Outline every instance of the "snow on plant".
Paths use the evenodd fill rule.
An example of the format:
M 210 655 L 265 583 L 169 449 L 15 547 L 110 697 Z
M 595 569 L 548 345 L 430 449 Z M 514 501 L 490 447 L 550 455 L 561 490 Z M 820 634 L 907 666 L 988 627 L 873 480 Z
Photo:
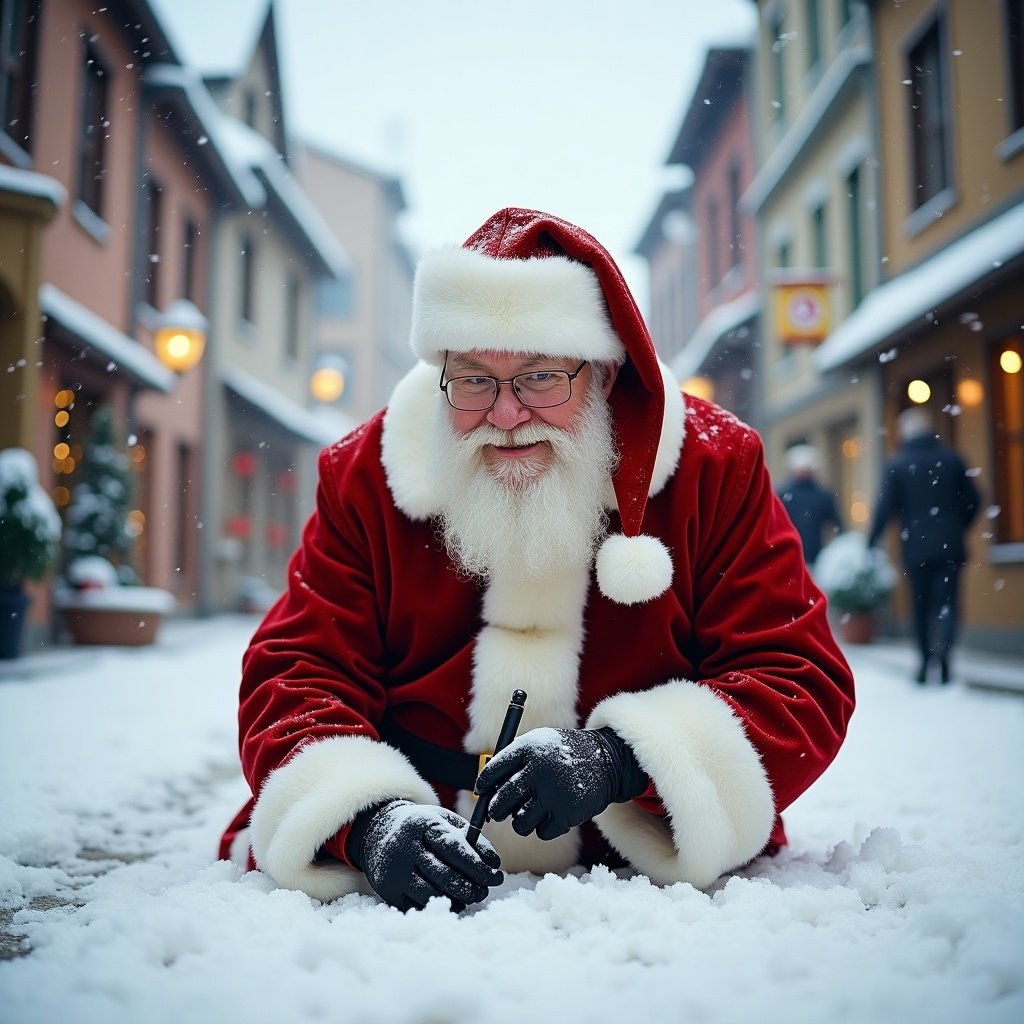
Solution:
M 15 447 L 0 451 L 0 586 L 20 586 L 25 580 L 42 578 L 56 557 L 62 530 L 60 518 L 52 501 L 39 484 L 37 463 L 33 455 L 25 449 Z
M 897 581 L 897 574 L 884 551 L 878 548 L 868 548 L 864 535 L 854 532 L 847 532 L 836 538 L 821 551 L 814 565 L 815 580 L 827 596 L 832 607 L 849 612 L 865 612 L 874 610 L 886 602 Z

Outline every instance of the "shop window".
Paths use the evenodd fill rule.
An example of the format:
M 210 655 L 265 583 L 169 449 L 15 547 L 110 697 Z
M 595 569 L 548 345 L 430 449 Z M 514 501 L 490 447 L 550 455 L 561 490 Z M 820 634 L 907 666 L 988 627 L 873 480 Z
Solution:
M 103 190 L 106 167 L 107 142 L 110 125 L 109 118 L 109 75 L 95 48 L 87 43 L 84 52 L 83 85 L 78 152 L 78 199 L 99 218 L 103 216 Z
M 1024 338 L 1016 336 L 994 346 L 991 351 L 990 378 L 992 382 L 992 435 L 994 451 L 994 503 L 1000 510 L 993 522 L 997 543 L 1024 543 L 1024 368 Z
M 0 112 L 2 116 L 0 132 L 8 136 L 24 153 L 32 153 L 33 90 L 36 74 L 36 59 L 41 0 L 0 0 Z

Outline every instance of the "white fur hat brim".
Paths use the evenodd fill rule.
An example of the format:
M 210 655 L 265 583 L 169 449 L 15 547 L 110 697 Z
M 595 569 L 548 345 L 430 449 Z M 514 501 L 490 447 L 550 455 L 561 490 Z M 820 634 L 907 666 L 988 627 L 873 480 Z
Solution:
M 495 259 L 476 251 L 452 246 L 429 251 L 421 260 L 414 281 L 411 344 L 416 356 L 440 367 L 446 351 L 496 351 L 527 355 L 538 354 L 592 361 L 622 363 L 626 350 L 611 324 L 604 294 L 592 269 L 578 262 L 561 256 L 520 259 Z

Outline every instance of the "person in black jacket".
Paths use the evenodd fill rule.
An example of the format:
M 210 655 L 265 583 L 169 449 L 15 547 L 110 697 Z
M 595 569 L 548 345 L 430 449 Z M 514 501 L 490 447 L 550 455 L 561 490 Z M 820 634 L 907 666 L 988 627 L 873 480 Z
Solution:
M 811 445 L 799 444 L 787 449 L 785 457 L 791 478 L 776 491 L 802 540 L 805 561 L 807 565 L 813 564 L 821 550 L 823 533 L 827 528 L 831 528 L 830 538 L 843 529 L 834 494 L 822 485 L 816 477 L 819 467 L 818 453 Z
M 931 417 L 925 409 L 910 408 L 898 415 L 897 424 L 901 446 L 886 464 L 868 541 L 869 546 L 877 543 L 891 517 L 898 516 L 901 524 L 902 557 L 912 599 L 914 632 L 921 660 L 915 681 L 925 684 L 930 661 L 937 660 L 942 683 L 950 682 L 950 656 L 956 635 L 958 620 L 958 578 L 966 559 L 964 534 L 977 513 L 981 499 L 959 455 L 937 437 Z

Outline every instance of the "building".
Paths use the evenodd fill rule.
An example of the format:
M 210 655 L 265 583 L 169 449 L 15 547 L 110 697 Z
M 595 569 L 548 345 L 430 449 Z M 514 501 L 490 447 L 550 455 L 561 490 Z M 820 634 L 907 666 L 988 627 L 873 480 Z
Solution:
M 760 425 L 754 371 L 757 355 L 761 298 L 758 286 L 754 220 L 740 203 L 755 173 L 748 97 L 751 56 L 748 47 L 710 48 L 699 79 L 666 162 L 687 167 L 693 175 L 688 204 L 695 231 L 694 289 L 696 325 L 669 364 L 684 390 L 712 399 L 754 426 Z
M 321 280 L 314 289 L 316 316 L 316 364 L 323 374 L 321 399 L 360 423 L 386 404 L 394 386 L 415 361 L 409 345 L 413 262 L 398 233 L 397 222 L 406 204 L 400 180 L 309 144 L 294 147 L 296 173 L 303 187 L 333 233 L 342 241 L 353 265 L 346 278 Z
M 969 536 L 970 560 L 963 577 L 964 638 L 992 649 L 1024 650 L 1024 320 L 1024 11 L 1019 0 L 978 4 L 965 0 L 908 0 L 902 4 L 868 3 L 873 50 L 881 185 L 879 207 L 883 271 L 877 285 L 812 356 L 814 370 L 843 390 L 852 379 L 872 380 L 884 432 L 881 455 L 893 447 L 891 426 L 900 410 L 916 402 L 933 410 L 943 436 L 964 453 L 988 508 Z
M 846 527 L 866 530 L 884 453 L 879 432 L 882 418 L 877 365 L 863 365 L 854 373 L 825 373 L 814 356 L 817 345 L 839 329 L 880 278 L 875 102 L 872 87 L 872 49 L 869 20 L 864 5 L 848 0 L 758 0 L 758 27 L 752 107 L 757 173 L 743 196 L 743 205 L 756 217 L 762 297 L 761 346 L 757 373 L 761 399 L 761 425 L 770 467 L 781 477 L 784 451 L 797 442 L 811 443 L 822 453 L 822 481 L 836 492 Z

